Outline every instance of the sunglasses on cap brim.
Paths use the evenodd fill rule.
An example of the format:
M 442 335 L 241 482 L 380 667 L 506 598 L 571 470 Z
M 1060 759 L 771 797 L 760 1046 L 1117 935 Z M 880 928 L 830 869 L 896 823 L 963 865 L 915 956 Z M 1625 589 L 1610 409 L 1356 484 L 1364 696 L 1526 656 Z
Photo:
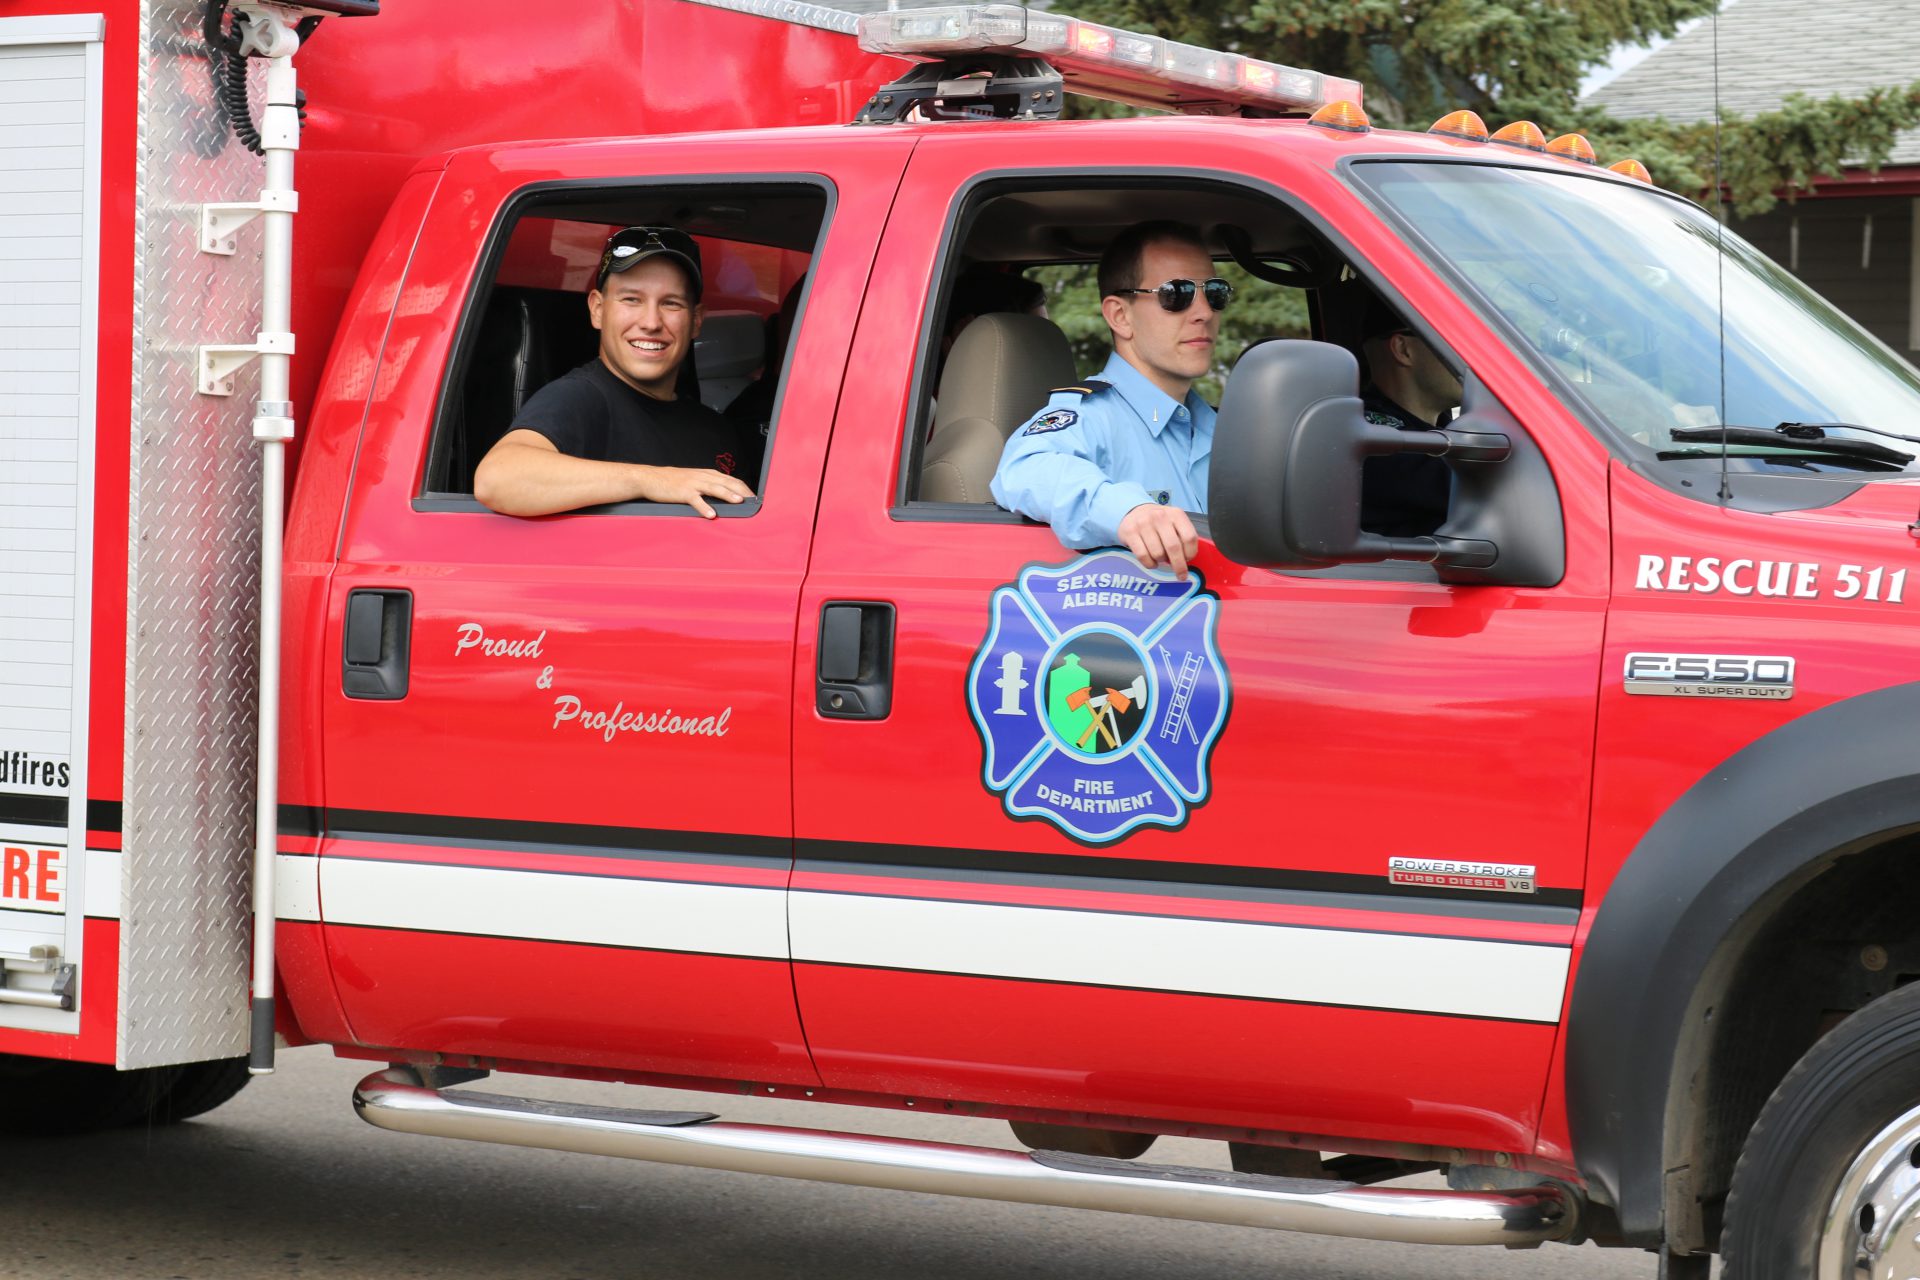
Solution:
M 623 229 L 610 238 L 600 263 L 598 278 L 602 282 L 611 273 L 624 268 L 642 255 L 664 251 L 679 254 L 697 267 L 700 262 L 699 249 L 692 237 L 677 228 L 650 226 L 636 226 Z
M 1234 287 L 1224 279 L 1215 277 L 1200 283 L 1185 278 L 1169 280 L 1153 288 L 1137 288 L 1114 290 L 1117 295 L 1135 295 L 1144 294 L 1154 296 L 1163 310 L 1174 313 L 1184 312 L 1191 306 L 1197 294 L 1203 293 L 1210 308 L 1216 312 L 1223 311 L 1235 296 Z

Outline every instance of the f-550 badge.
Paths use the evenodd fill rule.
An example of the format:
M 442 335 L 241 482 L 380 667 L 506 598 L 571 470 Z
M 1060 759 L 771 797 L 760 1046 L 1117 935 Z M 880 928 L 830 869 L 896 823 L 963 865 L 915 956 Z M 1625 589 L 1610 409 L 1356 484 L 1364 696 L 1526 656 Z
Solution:
M 1633 652 L 1626 655 L 1623 688 L 1629 694 L 1676 696 L 1750 700 L 1784 700 L 1793 698 L 1795 687 L 1795 658 L 1783 656 Z
M 1109 843 L 1146 824 L 1176 827 L 1209 795 L 1208 757 L 1227 720 L 1231 690 L 1215 637 L 1220 602 L 1193 572 L 1186 582 L 1146 568 L 1126 553 L 1104 550 L 1062 567 L 1031 566 L 992 596 L 990 629 L 969 672 L 968 703 L 984 747 L 983 779 L 1013 817 L 1045 819 L 1083 843 Z

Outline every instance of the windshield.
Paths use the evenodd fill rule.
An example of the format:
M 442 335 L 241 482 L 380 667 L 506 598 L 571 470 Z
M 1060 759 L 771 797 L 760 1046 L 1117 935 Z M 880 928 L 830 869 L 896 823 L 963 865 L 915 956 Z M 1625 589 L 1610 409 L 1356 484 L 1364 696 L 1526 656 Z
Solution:
M 1607 426 L 1641 455 L 1680 467 L 1719 466 L 1724 446 L 1730 470 L 1839 475 L 1855 480 L 1920 471 L 1920 446 L 1897 436 L 1920 436 L 1920 374 L 1740 237 L 1725 233 L 1723 264 L 1716 222 L 1696 206 L 1622 183 L 1517 168 L 1443 163 L 1368 162 L 1354 166 L 1355 176 L 1402 218 L 1576 391 Z M 1725 299 L 1724 415 L 1722 411 L 1721 289 Z

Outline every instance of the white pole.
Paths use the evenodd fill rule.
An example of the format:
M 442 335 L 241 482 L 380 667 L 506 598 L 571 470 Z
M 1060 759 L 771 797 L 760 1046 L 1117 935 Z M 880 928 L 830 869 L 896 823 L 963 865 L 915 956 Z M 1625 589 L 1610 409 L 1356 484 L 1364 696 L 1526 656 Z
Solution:
M 293 435 L 289 340 L 282 350 L 265 350 L 260 357 L 260 398 L 253 429 L 262 450 L 257 796 L 253 883 L 254 921 L 250 1073 L 267 1074 L 274 1070 L 275 923 L 276 911 L 275 876 L 278 835 L 277 789 L 280 688 L 282 537 L 284 514 L 285 444 Z M 262 335 L 290 335 L 295 154 L 300 140 L 292 41 L 287 41 L 268 62 L 267 100 L 260 132 L 265 152 Z

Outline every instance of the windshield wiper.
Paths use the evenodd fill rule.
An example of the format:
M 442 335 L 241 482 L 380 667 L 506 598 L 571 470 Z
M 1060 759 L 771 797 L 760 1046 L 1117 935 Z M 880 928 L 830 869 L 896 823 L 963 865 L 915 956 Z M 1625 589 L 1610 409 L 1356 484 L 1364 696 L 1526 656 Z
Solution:
M 1900 466 L 1913 462 L 1915 455 L 1870 442 L 1827 436 L 1821 425 L 1784 423 L 1772 428 L 1729 426 L 1685 427 L 1670 429 L 1671 438 L 1678 442 L 1711 442 L 1785 449 L 1804 453 L 1864 459 Z
M 1794 438 L 1822 438 L 1827 430 L 1847 430 L 1864 432 L 1920 445 L 1920 436 L 1903 434 L 1861 424 L 1842 422 L 1807 423 L 1797 422 L 1782 422 L 1775 427 L 1776 431 Z
M 1868 458 L 1857 458 L 1807 451 L 1783 452 L 1777 450 L 1767 453 L 1740 451 L 1727 452 L 1724 456 L 1729 459 L 1762 460 L 1770 466 L 1817 474 L 1821 465 L 1855 470 L 1897 474 L 1905 471 L 1902 466 Z M 1695 447 L 1657 451 L 1654 457 L 1661 461 L 1715 461 L 1722 457 L 1720 450 Z

